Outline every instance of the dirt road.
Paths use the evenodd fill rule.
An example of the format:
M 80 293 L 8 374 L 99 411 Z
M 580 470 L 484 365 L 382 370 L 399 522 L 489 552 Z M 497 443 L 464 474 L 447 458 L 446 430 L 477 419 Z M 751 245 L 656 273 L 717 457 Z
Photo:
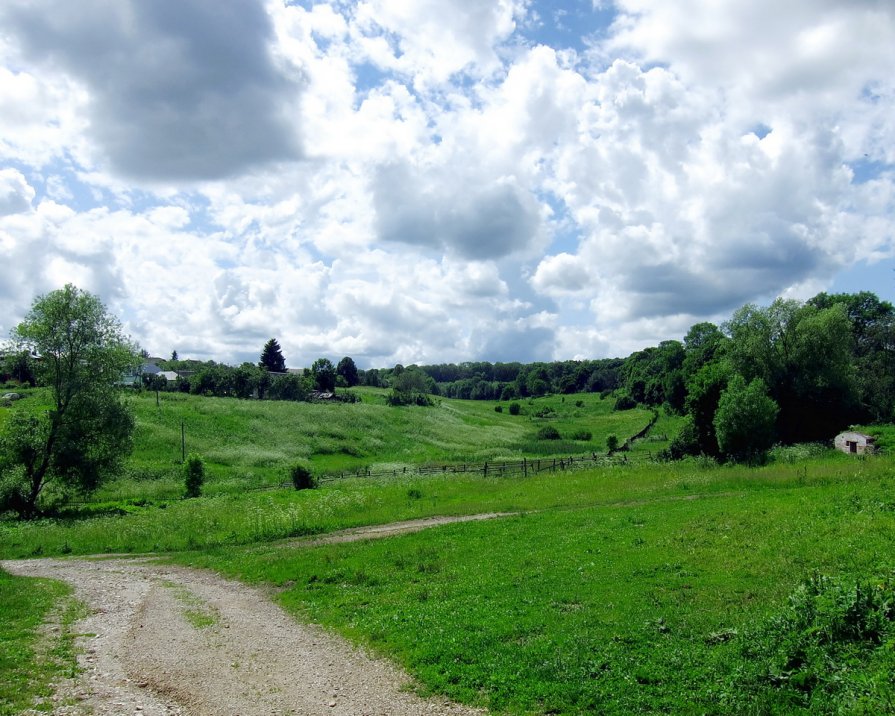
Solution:
M 61 560 L 46 559 L 2 562 L 3 568 L 14 574 L 58 578 L 73 585 L 77 597 L 87 604 L 92 614 L 74 627 L 82 653 L 78 657 L 84 672 L 74 681 L 60 685 L 54 714 L 134 715 L 187 715 L 270 716 L 275 714 L 346 715 L 483 714 L 440 699 L 422 699 L 408 690 L 411 680 L 391 663 L 377 659 L 314 626 L 298 624 L 258 590 L 202 571 L 155 564 L 145 559 Z M 314 543 L 369 539 L 460 520 L 441 518 L 345 532 L 314 539 Z

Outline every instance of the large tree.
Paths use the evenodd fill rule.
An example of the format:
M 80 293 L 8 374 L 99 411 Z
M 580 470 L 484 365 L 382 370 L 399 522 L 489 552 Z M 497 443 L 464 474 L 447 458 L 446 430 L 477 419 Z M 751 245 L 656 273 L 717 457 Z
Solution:
M 275 338 L 271 338 L 264 346 L 260 358 L 259 367 L 268 371 L 278 373 L 282 373 L 286 372 L 285 360 L 282 353 L 280 345 Z
M 139 364 L 138 351 L 124 334 L 118 320 L 109 315 L 98 297 L 70 285 L 37 298 L 23 321 L 14 330 L 12 336 L 18 348 L 28 350 L 38 357 L 35 368 L 39 384 L 49 388 L 51 403 L 49 411 L 17 408 L 0 439 L 0 511 L 15 510 L 22 519 L 37 515 L 42 494 L 50 484 L 63 494 L 71 492 L 88 493 L 120 469 L 130 451 L 134 420 L 129 408 L 121 401 L 118 384 L 124 374 Z
M 338 364 L 336 370 L 338 375 L 344 379 L 348 387 L 355 387 L 359 382 L 358 370 L 355 363 L 351 357 L 346 356 L 341 359 Z
M 334 364 L 327 358 L 319 358 L 312 364 L 311 371 L 311 375 L 318 391 L 331 392 L 335 391 L 337 373 Z

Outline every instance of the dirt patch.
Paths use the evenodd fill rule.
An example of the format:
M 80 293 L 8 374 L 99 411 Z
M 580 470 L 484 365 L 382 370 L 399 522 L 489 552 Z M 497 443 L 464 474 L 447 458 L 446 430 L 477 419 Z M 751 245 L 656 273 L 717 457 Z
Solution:
M 391 663 L 375 657 L 314 626 L 299 624 L 258 590 L 204 571 L 154 564 L 143 559 L 63 560 L 46 559 L 2 562 L 3 568 L 14 574 L 62 579 L 74 586 L 76 596 L 87 604 L 92 614 L 72 627 L 79 636 L 81 676 L 60 686 L 55 714 L 112 714 L 267 716 L 274 714 L 389 715 L 445 714 L 460 715 L 485 713 L 440 699 L 424 699 L 412 693 L 413 681 Z M 384 537 L 448 523 L 499 516 L 482 515 L 459 518 L 436 518 L 346 531 L 296 542 L 307 545 Z

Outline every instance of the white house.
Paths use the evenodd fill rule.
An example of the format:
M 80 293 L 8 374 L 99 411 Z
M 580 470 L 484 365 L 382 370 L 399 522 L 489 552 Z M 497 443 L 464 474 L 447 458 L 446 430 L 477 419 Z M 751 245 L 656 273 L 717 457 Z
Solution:
M 848 431 L 838 434 L 834 440 L 835 448 L 849 454 L 869 454 L 876 451 L 875 442 L 875 438 L 872 436 L 852 431 Z

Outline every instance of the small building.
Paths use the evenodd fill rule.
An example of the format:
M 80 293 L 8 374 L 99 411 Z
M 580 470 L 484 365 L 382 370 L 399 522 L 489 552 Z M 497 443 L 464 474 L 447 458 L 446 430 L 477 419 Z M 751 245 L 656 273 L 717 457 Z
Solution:
M 176 381 L 178 377 L 178 373 L 175 371 L 160 371 L 158 374 L 159 376 L 165 378 L 170 384 Z
M 849 454 L 870 454 L 876 452 L 875 439 L 873 436 L 853 431 L 848 431 L 838 434 L 833 442 L 836 449 Z

